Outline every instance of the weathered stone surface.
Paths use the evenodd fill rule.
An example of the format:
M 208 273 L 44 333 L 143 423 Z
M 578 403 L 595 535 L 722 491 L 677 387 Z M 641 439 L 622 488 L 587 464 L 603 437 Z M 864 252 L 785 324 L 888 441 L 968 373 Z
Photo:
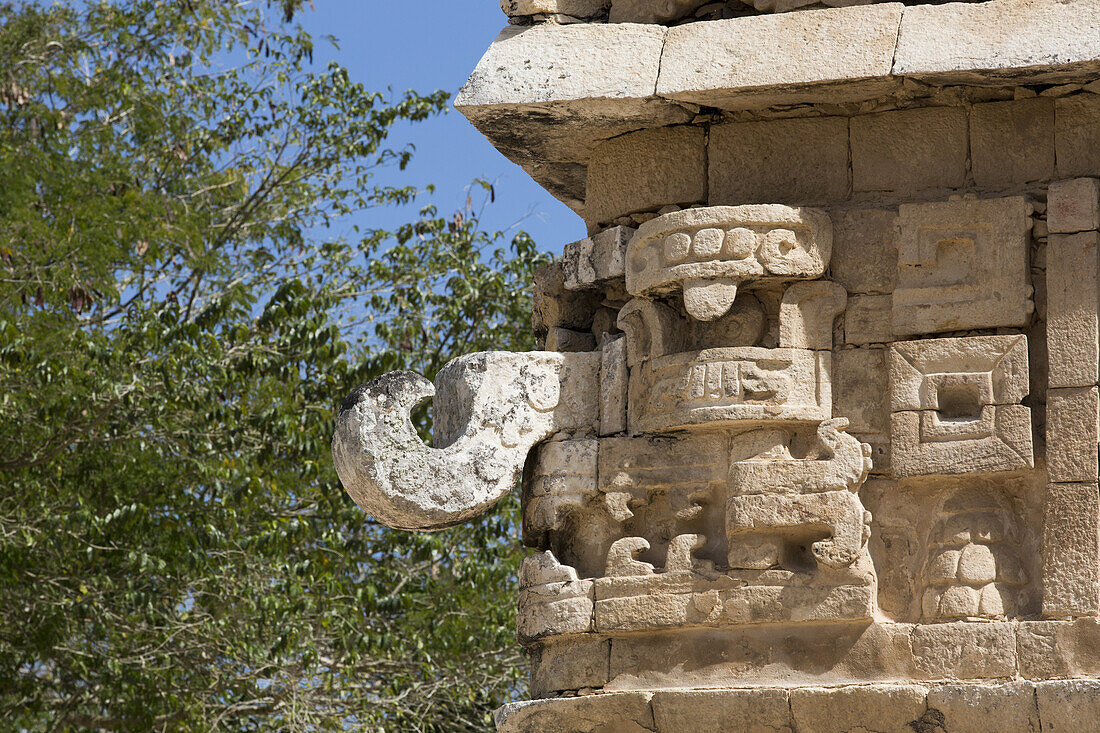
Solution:
M 885 344 L 893 341 L 893 327 L 892 323 L 893 305 L 892 296 L 887 295 L 868 296 L 856 296 L 849 298 L 845 318 L 845 343 L 852 345 Z
M 1050 483 L 1045 500 L 1042 540 L 1043 578 L 1043 615 L 1048 618 L 1065 618 L 1087 615 L 1096 615 L 1100 610 L 1100 497 L 1096 482 L 1082 483 Z
M 1086 388 L 1052 389 L 1047 391 L 1047 451 L 1048 473 L 1051 481 L 1063 483 L 1096 481 L 1098 477 L 1098 445 L 1100 441 L 1100 404 L 1097 387 Z
M 970 329 L 1027 325 L 1034 309 L 1029 274 L 1031 207 L 1023 196 L 997 199 L 964 199 L 938 203 L 903 205 L 899 208 L 898 286 L 893 295 L 893 328 L 898 336 Z
M 592 580 L 575 580 L 520 589 L 517 618 L 517 634 L 521 642 L 525 643 L 544 636 L 586 632 L 591 630 L 593 622 L 594 591 Z
M 957 622 L 916 626 L 911 633 L 918 677 L 929 679 L 967 679 L 1010 678 L 1015 676 L 1017 664 L 1014 626 L 1010 623 L 1003 622 L 981 623 Z
M 834 228 L 833 251 L 830 268 L 830 277 L 843 286 L 852 294 L 890 294 L 897 285 L 897 211 L 870 209 L 859 209 L 832 213 Z
M 688 205 L 706 203 L 706 151 L 704 130 L 694 125 L 645 130 L 617 137 L 602 144 L 595 149 L 589 161 L 585 201 L 585 219 L 592 225 L 610 223 L 618 217 L 636 212 L 655 211 L 669 204 Z
M 1100 680 L 1059 680 L 1035 684 L 1038 714 L 1043 726 L 1042 730 L 1054 733 L 1075 733 L 1082 730 L 1082 726 L 1094 725 L 1100 718 Z
M 611 23 L 667 23 L 684 17 L 706 3 L 709 0 L 663 0 L 657 3 L 650 0 L 613 0 L 609 17 Z
M 601 300 L 600 294 L 596 293 L 573 294 L 566 290 L 564 284 L 564 272 L 560 262 L 538 268 L 534 273 L 535 293 L 533 299 L 533 329 L 537 335 L 547 334 L 552 328 L 560 328 L 581 333 L 589 331 Z
M 1069 234 L 1100 229 L 1100 180 L 1093 178 L 1079 178 L 1051 183 L 1048 190 L 1047 209 L 1047 223 L 1049 232 L 1053 234 Z
M 885 733 L 913 733 L 910 723 L 921 718 L 926 708 L 927 688 L 915 685 L 872 685 L 845 687 L 836 689 L 806 688 L 791 690 L 790 703 L 796 730 L 818 733 L 851 733 L 855 731 L 873 731 Z
M 625 431 L 627 427 L 628 373 L 626 353 L 626 338 L 622 336 L 605 340 L 601 350 L 600 385 L 600 436 L 606 436 Z
M 756 107 L 807 100 L 814 86 L 842 81 L 854 84 L 853 96 L 871 95 L 890 87 L 889 73 L 902 12 L 900 2 L 849 8 L 820 10 L 804 13 L 757 16 L 685 25 L 670 29 L 657 87 L 658 96 L 725 109 Z M 798 38 L 795 44 L 777 42 L 781 38 Z M 844 90 L 831 96 L 845 98 Z
M 823 350 L 832 350 L 834 321 L 844 310 L 847 304 L 847 294 L 842 286 L 826 281 L 808 281 L 793 284 L 784 293 L 780 310 L 780 348 L 793 348 Z
M 979 419 L 958 424 L 951 420 L 942 420 L 936 411 L 912 411 L 894 412 L 891 416 L 891 457 L 893 474 L 898 477 L 926 475 L 957 475 L 967 473 L 990 473 L 1018 471 L 1034 467 L 1030 409 L 1017 405 L 984 407 Z
M 822 274 L 831 256 L 832 228 L 828 216 L 820 210 L 773 205 L 748 205 L 735 207 L 709 207 L 673 212 L 647 222 L 640 227 L 628 248 L 626 286 L 630 294 L 652 296 L 682 291 L 686 310 L 698 321 L 712 321 L 726 314 L 733 305 L 740 283 L 749 281 L 816 278 Z
M 720 731 L 725 730 L 749 733 L 792 733 L 787 691 L 782 690 L 756 690 L 676 691 L 659 692 L 654 695 L 652 703 L 658 733 L 679 733 L 690 730 Z
M 655 725 L 650 704 L 651 693 L 618 693 L 554 700 L 540 700 L 507 704 L 495 712 L 495 720 L 498 733 L 545 733 L 549 731 L 567 731 L 571 733 L 653 733 Z
M 1056 99 L 1056 121 L 1055 134 L 1057 162 L 1057 175 L 1061 177 L 1090 176 L 1100 176 L 1100 95 L 1087 94 Z M 1076 5 L 1064 7 L 1077 9 Z
M 912 410 L 939 410 L 948 413 L 944 416 L 958 418 L 974 413 L 983 406 L 1019 404 L 1029 392 L 1029 370 L 1027 340 L 1023 335 L 1009 335 L 919 340 L 895 343 L 890 350 L 891 411 Z
M 848 194 L 848 122 L 846 118 L 826 117 L 821 118 L 773 120 L 762 122 L 730 123 L 711 126 L 708 142 L 709 164 L 709 204 L 714 205 L 735 205 L 780 202 L 791 205 L 815 205 L 844 200 Z M 791 145 L 792 140 L 800 141 L 798 145 Z
M 851 119 L 851 141 L 854 190 L 858 192 L 895 191 L 922 189 L 959 189 L 965 184 L 968 146 L 968 123 L 965 111 L 955 107 L 929 107 L 858 116 Z
M 436 529 L 460 523 L 478 515 L 511 490 L 518 480 L 529 449 L 559 429 L 582 429 L 596 422 L 592 407 L 598 355 L 519 354 L 491 352 L 457 358 L 439 372 L 436 388 L 424 378 L 409 372 L 397 372 L 374 380 L 353 391 L 342 404 L 333 441 L 333 458 L 345 489 L 366 512 L 390 526 L 413 529 Z M 429 448 L 419 438 L 408 416 L 414 407 L 437 392 L 436 420 L 445 448 Z
M 1029 683 L 1008 683 L 995 686 L 975 685 L 945 685 L 932 688 L 928 695 L 927 702 L 929 710 L 936 710 L 943 714 L 945 721 L 943 729 L 955 733 L 986 733 L 990 731 L 1019 731 L 1023 733 L 1040 731 L 1038 709 L 1035 703 L 1035 687 Z
M 501 7 L 504 13 L 510 17 L 519 17 L 540 14 L 562 14 L 580 18 L 589 18 L 597 15 L 606 10 L 610 4 L 610 0 L 501 0 Z
M 1017 626 L 1017 641 L 1020 657 L 1020 675 L 1026 679 L 1037 680 L 1061 677 L 1097 677 L 1100 673 L 1100 622 L 1095 618 L 1081 618 L 1070 621 L 1020 621 Z
M 527 509 L 525 515 L 525 530 L 540 532 L 556 529 L 564 513 L 579 510 L 597 491 L 597 475 L 598 442 L 594 440 L 549 441 L 535 450 L 535 460 L 526 484 Z M 523 567 L 531 563 L 529 558 Z M 537 584 L 532 581 L 527 584 Z
M 973 177 L 977 185 L 990 188 L 1028 182 L 1048 180 L 1054 175 L 1055 155 L 1054 130 L 1054 101 L 1046 97 L 975 105 L 970 113 L 970 141 Z
M 576 635 L 557 639 L 549 638 L 531 647 L 531 696 L 535 698 L 559 692 L 602 687 L 609 682 L 610 641 L 592 635 Z
M 895 74 L 960 82 L 996 78 L 1013 79 L 1027 69 L 1035 73 L 1065 65 L 1086 65 L 1095 70 L 1100 53 L 1100 5 L 1094 0 L 1066 3 L 1049 0 L 1004 0 L 992 3 L 953 3 L 944 6 L 918 5 L 907 7 L 902 21 L 893 68 Z M 1046 32 L 1029 32 L 1044 27 Z
M 1084 387 L 1096 384 L 1100 375 L 1100 282 L 1098 276 L 1100 257 L 1100 235 L 1096 231 L 1077 234 L 1049 236 L 1047 250 L 1047 322 L 1048 380 L 1051 387 Z
M 624 266 L 628 244 L 635 231 L 634 227 L 616 226 L 601 231 L 588 238 L 565 245 L 561 260 L 564 277 L 564 287 L 569 290 L 581 290 L 592 289 L 614 279 L 624 277 L 625 271 Z
M 873 349 L 859 348 L 836 351 L 834 355 L 832 388 L 834 417 L 843 417 L 851 421 L 847 433 L 872 447 L 872 473 L 888 473 L 890 468 L 889 453 L 889 416 L 888 407 L 889 395 L 887 357 L 888 351 L 882 348 Z

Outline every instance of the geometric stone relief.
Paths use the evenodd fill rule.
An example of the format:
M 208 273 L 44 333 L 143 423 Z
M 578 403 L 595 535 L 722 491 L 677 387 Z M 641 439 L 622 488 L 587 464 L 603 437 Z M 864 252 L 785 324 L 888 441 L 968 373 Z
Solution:
M 1034 467 L 1030 409 L 1019 404 L 1029 392 L 1027 338 L 1021 334 L 921 340 L 895 343 L 890 348 L 890 391 L 892 467 L 895 476 L 1005 472 Z
M 1023 196 L 998 199 L 964 199 L 938 203 L 904 204 L 899 207 L 898 282 L 893 295 L 893 328 L 896 335 L 902 336 L 998 327 L 1019 327 L 1027 325 L 1034 309 L 1029 274 L 1029 255 L 1032 205 Z
M 740 284 L 746 281 L 809 279 L 821 277 L 831 253 L 832 227 L 827 214 L 819 210 L 773 205 L 696 208 L 670 213 L 643 224 L 629 243 L 626 268 L 626 288 L 631 295 L 653 297 L 680 291 L 687 311 L 697 321 L 712 321 L 727 313 L 734 303 Z

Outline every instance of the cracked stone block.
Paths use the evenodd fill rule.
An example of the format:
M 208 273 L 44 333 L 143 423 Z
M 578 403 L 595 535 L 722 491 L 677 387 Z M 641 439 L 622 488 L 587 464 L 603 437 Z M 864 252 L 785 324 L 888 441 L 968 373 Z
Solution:
M 1096 231 L 1069 235 L 1053 235 L 1049 236 L 1046 256 L 1048 380 L 1051 387 L 1087 387 L 1097 383 L 1100 372 L 1100 286 L 1098 282 L 1098 258 L 1100 254 L 1100 235 Z

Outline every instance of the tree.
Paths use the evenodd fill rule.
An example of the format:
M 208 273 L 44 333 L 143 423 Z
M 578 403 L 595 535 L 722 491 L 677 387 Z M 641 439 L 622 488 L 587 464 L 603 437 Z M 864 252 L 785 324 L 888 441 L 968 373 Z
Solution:
M 520 675 L 508 585 L 518 561 L 514 503 L 505 502 L 478 524 L 429 535 L 392 532 L 370 521 L 343 493 L 328 458 L 334 406 L 352 387 L 384 371 L 406 367 L 431 375 L 452 355 L 487 348 L 529 348 L 527 283 L 543 258 L 528 237 L 483 232 L 472 199 L 451 219 L 428 207 L 397 232 L 369 231 L 350 240 L 332 235 L 342 217 L 372 206 L 409 203 L 417 191 L 373 185 L 379 166 L 405 166 L 411 151 L 385 145 L 392 125 L 423 119 L 444 109 L 446 94 L 386 96 L 368 91 L 338 66 L 310 74 L 311 39 L 289 23 L 301 0 L 266 5 L 225 0 L 129 0 L 59 3 L 0 0 L 0 482 L 0 718 L 26 730 L 485 730 L 489 711 L 516 693 Z

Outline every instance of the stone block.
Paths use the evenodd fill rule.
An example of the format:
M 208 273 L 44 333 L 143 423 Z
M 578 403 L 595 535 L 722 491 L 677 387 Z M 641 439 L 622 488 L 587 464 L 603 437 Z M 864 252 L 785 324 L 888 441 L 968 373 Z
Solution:
M 890 408 L 892 412 L 904 410 L 938 410 L 944 412 L 944 417 L 958 419 L 989 405 L 1018 405 L 1028 394 L 1030 387 L 1027 337 L 1023 335 L 1004 335 L 920 340 L 894 343 L 890 350 Z
M 831 350 L 833 346 L 834 321 L 845 309 L 847 302 L 847 294 L 843 287 L 833 282 L 822 280 L 796 282 L 788 287 L 783 296 L 780 308 L 780 347 L 820 350 Z
M 656 3 L 651 0 L 613 0 L 609 16 L 609 23 L 658 23 L 667 24 L 685 17 L 707 2 L 707 0 L 667 0 L 663 2 Z
M 736 205 L 756 203 L 783 203 L 793 205 L 812 205 L 846 200 L 848 193 L 848 120 L 839 116 L 722 124 L 711 127 L 709 142 L 709 204 L 714 205 Z
M 624 265 L 628 244 L 635 231 L 634 227 L 616 226 L 601 231 L 590 237 L 565 245 L 561 259 L 565 289 L 573 291 L 595 289 L 609 281 L 625 277 Z
M 800 688 L 790 691 L 790 704 L 796 730 L 817 733 L 850 733 L 854 731 L 872 731 L 884 733 L 911 733 L 915 729 L 910 725 L 925 713 L 928 688 L 916 685 L 867 685 L 833 689 L 811 688 Z
M 620 335 L 618 338 L 609 338 L 604 341 L 601 351 L 602 355 L 600 373 L 600 436 L 606 436 L 625 431 L 627 427 L 627 408 L 629 375 L 626 358 L 626 339 Z
M 668 431 L 704 424 L 714 427 L 724 422 L 747 420 L 764 421 L 803 420 L 818 421 L 831 418 L 832 408 L 830 385 L 831 354 L 798 349 L 764 349 L 756 347 L 733 347 L 690 352 L 657 358 L 645 362 L 631 374 L 628 412 L 631 429 L 634 433 Z
M 959 622 L 922 625 L 912 628 L 912 643 L 918 677 L 929 679 L 981 679 L 1010 678 L 1016 675 L 1017 663 L 1014 624 L 1007 622 L 975 623 Z
M 953 733 L 987 733 L 991 731 L 1018 731 L 1022 733 L 1039 731 L 1039 721 L 1035 698 L 1035 689 L 1032 684 L 1023 682 L 994 685 L 947 685 L 934 687 L 928 694 L 927 705 L 930 710 L 937 710 L 944 716 L 945 724 L 942 729 Z
M 564 691 L 578 690 L 584 688 L 600 688 L 609 681 L 610 641 L 593 636 L 576 636 L 563 639 L 545 640 L 531 649 L 531 696 L 538 697 Z
M 957 424 L 952 420 L 941 420 L 935 411 L 912 411 L 896 412 L 891 415 L 891 462 L 893 475 L 900 478 L 923 475 L 953 475 L 1019 471 L 1034 467 L 1030 409 L 1019 405 L 987 406 L 978 419 Z
M 712 731 L 737 731 L 745 733 L 792 733 L 787 690 L 761 689 L 757 690 L 665 691 L 654 693 L 652 704 L 658 733 L 682 733 L 689 730 Z
M 1017 641 L 1020 657 L 1020 675 L 1027 679 L 1036 680 L 1060 677 L 1097 677 L 1100 673 L 1100 622 L 1095 618 L 1080 618 L 1070 621 L 1022 621 L 1017 624 Z
M 965 109 L 953 107 L 927 107 L 915 109 L 886 112 L 855 117 L 851 121 L 851 144 L 854 191 L 859 192 L 873 192 L 877 191 L 906 192 L 925 189 L 958 189 L 966 184 L 968 141 L 968 123 Z
M 892 323 L 893 300 L 891 295 L 869 295 L 850 297 L 845 315 L 845 342 L 850 345 L 883 344 L 892 342 L 894 337 Z
M 830 278 L 841 284 L 852 294 L 890 294 L 897 285 L 897 211 L 864 209 L 837 212 L 832 212 L 834 229 L 833 250 L 830 268 Z
M 707 184 L 705 132 L 701 127 L 680 126 L 645 130 L 624 135 L 605 142 L 597 147 L 589 160 L 585 202 L 585 218 L 590 226 L 609 223 L 621 216 L 638 212 L 655 211 L 667 205 L 688 205 L 705 203 Z
M 833 355 L 833 416 L 847 418 L 850 424 L 847 432 L 872 446 L 873 473 L 887 472 L 889 468 L 889 434 L 887 349 L 858 348 L 838 350 Z
M 1100 719 L 1100 680 L 1058 680 L 1037 683 L 1035 687 L 1039 718 L 1042 722 L 1044 732 L 1059 733 L 1074 733 L 1095 728 Z
M 545 636 L 587 632 L 592 630 L 593 620 L 594 591 L 592 580 L 576 580 L 549 584 L 521 589 L 518 602 L 517 621 L 517 635 L 522 644 Z
M 598 293 L 588 293 L 576 294 L 567 291 L 564 286 L 564 273 L 561 262 L 538 267 L 534 274 L 535 293 L 533 299 L 533 328 L 536 334 L 543 335 L 553 328 L 561 328 L 578 332 L 587 332 L 590 328 L 595 314 L 603 297 Z
M 1047 393 L 1047 459 L 1049 480 L 1060 483 L 1097 481 L 1098 476 L 1098 445 L 1100 441 L 1100 406 L 1097 387 L 1084 388 L 1050 389 Z
M 855 88 L 837 90 L 860 99 L 891 87 L 889 73 L 902 12 L 901 3 L 887 3 L 858 7 L 818 10 L 813 12 L 754 16 L 681 25 L 670 30 L 656 93 L 664 97 L 724 109 L 757 108 L 812 99 L 813 88 L 824 83 L 844 82 Z M 798 38 L 795 44 L 776 42 L 784 38 Z
M 984 187 L 993 187 L 1047 180 L 1053 177 L 1055 161 L 1054 124 L 1054 102 L 1046 97 L 1021 100 L 980 104 L 973 106 L 970 117 L 970 136 L 972 172 L 976 185 Z
M 1065 618 L 1097 614 L 1100 610 L 1100 498 L 1096 482 L 1081 483 L 1052 483 L 1048 485 L 1042 535 L 1043 615 L 1048 618 Z
M 1100 308 L 1100 272 L 1097 264 L 1100 253 L 1100 235 L 1096 231 L 1070 235 L 1053 235 L 1049 236 L 1046 257 L 1048 380 L 1051 387 L 1082 387 L 1095 385 L 1100 375 L 1100 320 L 1097 313 Z
M 1079 178 L 1051 183 L 1048 189 L 1047 206 L 1047 221 L 1048 231 L 1053 234 L 1069 234 L 1100 229 L 1100 180 L 1093 178 Z
M 945 5 L 923 5 L 907 7 L 902 22 L 893 69 L 894 74 L 960 82 L 989 78 L 1017 78 L 1023 70 L 1044 71 L 1066 64 L 1094 63 L 1100 52 L 1100 4 L 1093 0 L 1065 3 L 1049 0 L 1009 0 L 995 3 L 953 3 Z
M 655 725 L 650 704 L 652 693 L 617 693 L 510 703 L 494 712 L 497 733 L 544 733 L 551 731 L 576 733 L 653 733 Z
M 921 335 L 938 332 L 1000 327 L 1020 327 L 1029 324 L 1034 309 L 1030 279 L 1031 206 L 1023 196 L 995 199 L 965 199 L 923 204 L 905 204 L 899 207 L 898 286 L 893 295 L 893 328 L 896 335 Z
M 563 14 L 578 18 L 589 18 L 597 15 L 606 10 L 610 4 L 610 0 L 501 0 L 501 7 L 504 13 L 510 17 L 519 17 L 540 14 Z
M 1057 99 L 1055 103 L 1055 132 L 1057 163 L 1056 173 L 1059 177 L 1100 176 L 1100 95 L 1090 94 L 1080 94 Z M 1074 5 L 1066 7 L 1078 8 Z
M 525 477 L 525 495 L 527 500 L 524 512 L 524 528 L 526 532 L 542 532 L 557 529 L 563 514 L 581 509 L 597 489 L 598 442 L 594 440 L 578 440 L 574 441 L 553 441 L 542 444 L 536 450 L 532 467 Z

